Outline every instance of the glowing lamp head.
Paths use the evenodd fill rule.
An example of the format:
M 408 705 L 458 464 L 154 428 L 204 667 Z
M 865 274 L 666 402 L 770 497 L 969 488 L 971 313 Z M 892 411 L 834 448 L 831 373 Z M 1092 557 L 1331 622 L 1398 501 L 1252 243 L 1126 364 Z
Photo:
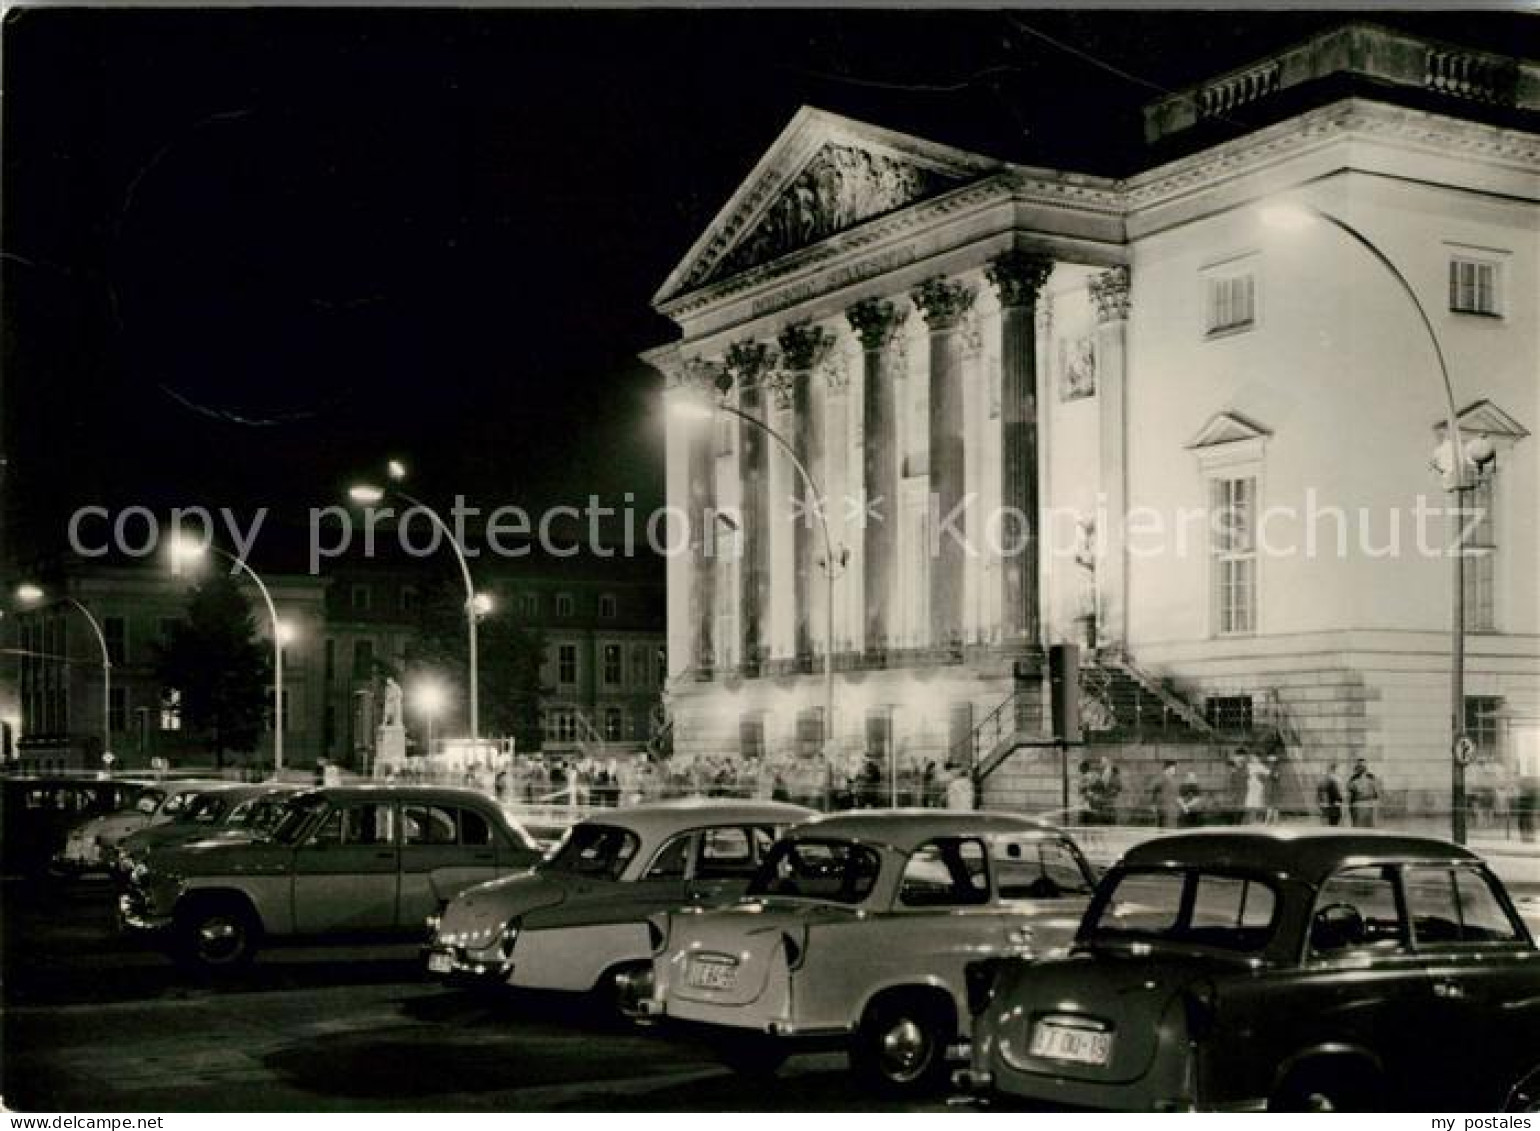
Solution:
M 412 702 L 419 711 L 430 716 L 438 714 L 447 703 L 447 692 L 443 684 L 435 680 L 425 680 L 412 687 Z
M 391 480 L 396 481 L 400 481 L 406 478 L 407 472 L 406 466 L 401 460 L 392 459 L 387 462 L 387 471 Z
M 297 636 L 296 630 L 292 624 L 286 621 L 279 620 L 275 627 L 277 642 L 282 645 L 290 644 Z
M 31 583 L 24 583 L 17 587 L 16 595 L 19 600 L 26 602 L 34 602 L 44 599 L 45 591 L 38 585 Z
M 384 497 L 385 491 L 380 487 L 373 484 L 357 484 L 349 487 L 347 494 L 349 498 L 353 503 L 364 506 L 372 506 L 378 504 Z
M 492 612 L 494 607 L 494 600 L 489 594 L 477 593 L 471 599 L 470 603 L 475 613 L 479 616 L 485 616 Z
M 194 563 L 203 559 L 208 551 L 208 544 L 179 531 L 170 539 L 169 550 L 173 565 L 178 568 L 185 563 Z

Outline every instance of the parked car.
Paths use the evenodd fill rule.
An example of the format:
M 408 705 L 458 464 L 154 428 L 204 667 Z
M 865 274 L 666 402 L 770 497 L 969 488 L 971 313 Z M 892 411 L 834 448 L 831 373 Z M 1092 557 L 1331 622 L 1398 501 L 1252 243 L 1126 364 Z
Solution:
M 61 850 L 55 856 L 52 869 L 57 875 L 78 877 L 88 874 L 110 872 L 118 845 L 123 838 L 136 831 L 173 820 L 207 790 L 230 784 L 219 780 L 189 780 L 149 783 L 138 790 L 129 805 L 116 811 L 87 819 L 72 827 Z
M 72 826 L 120 810 L 129 804 L 146 783 L 137 780 L 28 776 L 0 778 L 0 849 L 6 874 L 39 876 L 46 872 L 54 859 L 63 849 Z
M 865 1081 L 886 1091 L 917 1092 L 937 1088 L 946 1078 L 948 1049 L 969 1039 L 967 965 L 990 956 L 1032 956 L 1070 940 L 1094 885 L 1094 874 L 1072 839 L 1049 824 L 1008 814 L 914 810 L 849 813 L 810 821 L 793 829 L 775 845 L 739 903 L 712 911 L 668 914 L 654 921 L 658 941 L 651 973 L 653 990 L 639 1002 L 642 1014 L 696 1027 L 731 1065 L 752 1071 L 770 1071 L 797 1048 L 831 1045 L 848 1049 L 852 1067 Z
M 958 1082 L 987 1096 L 1114 1110 L 1271 1108 L 1290 1110 L 1536 1110 L 1540 1102 L 1540 955 L 1502 885 L 1475 854 L 1449 843 L 1420 837 L 1330 831 L 1248 832 L 1214 830 L 1166 837 L 1134 847 L 1102 880 L 1068 955 L 1042 964 L 1000 966 L 975 1027 L 971 1068 Z
M 489 798 L 474 790 L 420 786 L 358 785 L 311 790 L 291 798 L 286 816 L 267 840 L 243 843 L 211 841 L 162 848 L 142 867 L 136 868 L 119 900 L 120 920 L 128 930 L 160 937 L 178 958 L 211 971 L 248 963 L 264 940 L 421 931 L 426 916 L 468 886 L 533 865 L 541 855 L 535 843 Z
M 548 858 L 531 871 L 464 890 L 432 923 L 425 959 L 429 973 L 452 978 L 504 982 L 515 987 L 610 994 L 620 973 L 650 968 L 651 948 L 646 921 L 649 915 L 685 904 L 714 905 L 740 896 L 773 842 L 785 828 L 814 815 L 812 810 L 783 803 L 692 799 L 613 809 L 573 826 Z
M 172 821 L 140 829 L 123 838 L 116 847 L 114 866 L 119 878 L 124 879 L 156 849 L 214 840 L 230 842 L 259 840 L 270 834 L 287 812 L 287 802 L 302 788 L 296 785 L 270 782 L 255 784 L 233 784 L 212 788 L 195 796 Z

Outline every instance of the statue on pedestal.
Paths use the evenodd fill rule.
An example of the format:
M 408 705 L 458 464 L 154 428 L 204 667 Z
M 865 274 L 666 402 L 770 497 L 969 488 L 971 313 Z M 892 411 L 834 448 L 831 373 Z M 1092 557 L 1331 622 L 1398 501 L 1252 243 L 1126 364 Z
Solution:
M 382 713 L 381 726 L 386 727 L 403 725 L 403 694 L 400 686 L 392 677 L 385 680 L 384 700 Z

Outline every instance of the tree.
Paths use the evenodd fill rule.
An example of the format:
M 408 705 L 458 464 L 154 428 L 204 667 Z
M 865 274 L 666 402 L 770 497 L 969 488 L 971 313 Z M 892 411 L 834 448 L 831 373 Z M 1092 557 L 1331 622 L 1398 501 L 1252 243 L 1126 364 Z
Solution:
M 545 690 L 540 680 L 546 645 L 542 631 L 521 622 L 512 606 L 506 605 L 481 619 L 478 625 L 479 725 L 482 737 L 513 736 L 519 751 L 538 749 L 542 739 L 540 709 Z M 446 583 L 425 595 L 420 607 L 418 631 L 406 651 L 405 664 L 408 681 L 427 676 L 436 677 L 455 690 L 460 703 L 467 704 L 468 668 L 464 589 Z M 408 711 L 410 715 L 410 687 L 408 683 Z
M 158 645 L 155 663 L 157 676 L 164 688 L 177 691 L 185 728 L 202 734 L 212 747 L 216 766 L 222 766 L 224 753 L 253 751 L 265 727 L 271 674 L 267 645 L 258 639 L 252 609 L 234 579 L 221 573 L 197 585 L 188 596 L 185 619 L 175 624 L 164 644 Z

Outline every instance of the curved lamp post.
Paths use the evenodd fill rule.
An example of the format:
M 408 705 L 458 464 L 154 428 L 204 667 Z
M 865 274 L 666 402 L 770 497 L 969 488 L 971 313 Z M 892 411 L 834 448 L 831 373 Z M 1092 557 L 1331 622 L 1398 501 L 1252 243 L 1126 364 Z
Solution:
M 844 553 L 836 556 L 827 519 L 826 497 L 790 443 L 774 428 L 762 420 L 721 401 L 706 403 L 693 400 L 676 398 L 669 404 L 669 412 L 681 420 L 710 422 L 717 413 L 724 413 L 759 429 L 769 436 L 788 457 L 813 501 L 824 548 L 824 566 L 826 578 L 825 639 L 823 674 L 825 709 L 825 752 L 833 749 L 835 694 L 833 672 L 834 631 L 834 587 L 837 565 L 843 565 Z M 889 743 L 890 803 L 897 805 L 896 749 Z
M 1263 221 L 1271 227 L 1297 231 L 1318 221 L 1333 226 L 1370 254 L 1395 280 L 1420 318 L 1439 368 L 1446 414 L 1446 438 L 1450 466 L 1440 468 L 1458 504 L 1454 520 L 1459 534 L 1454 556 L 1451 632 L 1451 839 L 1462 845 L 1467 838 L 1465 765 L 1459 754 L 1465 737 L 1464 701 L 1465 628 L 1463 512 L 1466 493 L 1474 487 L 1472 468 L 1491 459 L 1490 441 L 1478 440 L 1468 451 L 1463 442 L 1450 371 L 1433 323 L 1411 284 L 1394 262 L 1360 230 L 1338 216 L 1303 200 L 1266 205 L 1261 211 Z
M 111 744 L 111 676 L 112 664 L 109 650 L 102 627 L 88 607 L 71 595 L 66 594 L 58 598 L 56 603 L 69 605 L 84 616 L 94 633 L 100 648 L 103 677 L 103 712 L 102 731 L 103 745 L 102 754 L 106 765 L 110 766 Z M 48 596 L 44 589 L 34 583 L 24 583 L 16 588 L 16 597 L 24 603 L 34 604 L 45 600 Z
M 279 776 L 284 768 L 284 717 L 285 713 L 284 678 L 284 647 L 289 635 L 286 627 L 280 619 L 269 589 L 261 577 L 241 558 L 210 542 L 195 541 L 189 538 L 179 537 L 172 544 L 174 566 L 179 567 L 182 561 L 200 559 L 205 553 L 211 553 L 231 563 L 238 572 L 244 572 L 255 584 L 265 604 L 270 620 L 273 645 L 273 737 L 274 777 Z
M 424 513 L 444 536 L 456 556 L 466 593 L 465 602 L 468 649 L 468 704 L 469 726 L 473 752 L 480 753 L 479 727 L 478 619 L 491 610 L 490 598 L 476 592 L 465 553 L 454 533 L 435 510 L 396 486 L 386 487 L 370 483 L 360 483 L 350 487 L 347 493 L 350 500 L 359 506 L 375 506 L 390 493 Z M 387 466 L 389 478 L 397 483 L 406 477 L 406 467 L 398 460 L 390 460 Z

